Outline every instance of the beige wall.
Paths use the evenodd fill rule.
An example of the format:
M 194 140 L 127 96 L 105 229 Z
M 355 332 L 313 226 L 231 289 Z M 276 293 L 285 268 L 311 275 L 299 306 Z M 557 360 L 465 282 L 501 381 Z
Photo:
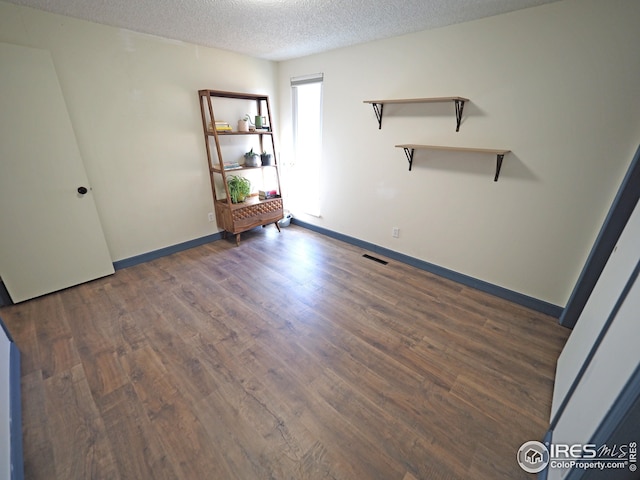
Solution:
M 50 50 L 55 65 L 112 257 L 114 261 L 218 232 L 215 223 L 208 223 L 207 213 L 213 210 L 198 102 L 197 90 L 205 88 L 275 94 L 277 64 L 219 50 L 205 48 L 51 14 L 0 2 L 0 41 Z M 38 124 L 38 112 L 33 111 L 34 128 L 47 128 Z
M 639 141 L 640 113 L 637 86 L 640 74 L 636 29 L 640 16 L 640 3 L 633 0 L 569 0 L 477 21 L 343 49 L 278 64 L 68 18 L 0 2 L 0 41 L 51 50 L 113 260 L 118 260 L 217 232 L 217 227 L 206 219 L 212 207 L 196 92 L 200 87 L 266 93 L 273 97 L 285 162 L 290 138 L 290 77 L 319 72 L 325 73 L 322 218 L 298 216 L 304 220 L 561 306 L 565 303 Z M 363 99 L 450 95 L 469 96 L 460 133 L 454 131 L 453 106 L 449 104 L 388 108 L 380 131 L 371 108 Z M 495 159 L 489 156 L 418 152 L 410 174 L 402 150 L 393 147 L 397 143 L 424 143 L 509 149 L 499 182 L 493 183 Z M 390 237 L 393 226 L 400 227 L 400 239 Z
M 290 77 L 319 72 L 324 73 L 323 185 L 322 215 L 319 219 L 293 211 L 302 220 L 391 249 L 563 307 L 566 302 L 622 178 L 640 141 L 640 65 L 637 30 L 640 19 L 640 2 L 633 0 L 568 0 L 499 16 L 353 47 L 280 63 L 281 144 L 288 145 L 290 124 Z M 455 132 L 453 104 L 386 106 L 382 130 L 378 130 L 373 110 L 363 99 L 432 97 L 459 96 L 470 98 L 459 134 Z M 413 170 L 409 173 L 404 153 L 393 145 L 411 143 L 511 149 L 513 153 L 506 156 L 499 181 L 493 182 L 496 161 L 494 156 L 416 151 Z M 390 237 L 393 226 L 400 227 L 400 239 Z

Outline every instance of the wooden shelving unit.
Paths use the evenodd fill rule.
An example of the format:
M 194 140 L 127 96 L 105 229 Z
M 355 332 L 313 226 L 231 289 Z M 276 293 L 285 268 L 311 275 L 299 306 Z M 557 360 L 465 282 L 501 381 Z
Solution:
M 381 129 L 384 105 L 387 104 L 405 104 L 428 103 L 432 103 L 453 102 L 455 106 L 456 124 L 456 132 L 458 132 L 460 127 L 464 105 L 469 99 L 463 97 L 454 96 L 450 97 L 440 97 L 422 98 L 400 99 L 374 100 L 366 100 L 362 102 L 372 104 L 379 125 L 379 129 Z
M 511 150 L 501 149 L 471 148 L 467 147 L 440 146 L 434 145 L 408 144 L 401 144 L 395 146 L 398 148 L 403 148 L 409 164 L 409 171 L 411 171 L 413 161 L 414 151 L 417 149 L 446 151 L 471 152 L 496 155 L 496 170 L 494 179 L 497 183 L 504 157 Z
M 235 235 L 237 246 L 240 242 L 240 234 L 258 226 L 265 226 L 272 223 L 280 230 L 278 223 L 283 217 L 283 205 L 278 165 L 272 128 L 273 124 L 268 96 L 263 95 L 213 90 L 199 90 L 199 98 L 206 151 L 210 174 L 212 192 L 217 223 L 224 231 Z M 270 131 L 240 132 L 218 132 L 215 127 L 214 98 L 222 98 L 254 101 L 258 115 L 266 114 Z M 225 137 L 236 137 L 258 137 L 260 153 L 267 147 L 272 156 L 272 164 L 267 166 L 225 169 L 221 146 Z M 227 182 L 228 175 L 238 175 L 242 176 L 244 172 L 259 169 L 275 169 L 275 185 L 263 186 L 265 190 L 276 190 L 278 197 L 261 201 L 255 192 L 242 203 L 232 203 Z M 225 195 L 218 196 L 217 190 L 223 190 Z M 214 140 L 215 150 L 211 145 L 210 138 Z

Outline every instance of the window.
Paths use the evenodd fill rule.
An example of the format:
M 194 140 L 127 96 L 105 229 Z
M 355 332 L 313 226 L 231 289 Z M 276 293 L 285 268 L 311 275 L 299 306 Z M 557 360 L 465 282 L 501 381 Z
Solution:
M 322 126 L 322 90 L 323 74 L 291 78 L 293 114 L 293 129 L 294 167 L 292 174 L 292 199 L 294 206 L 311 215 L 320 216 L 320 174 Z

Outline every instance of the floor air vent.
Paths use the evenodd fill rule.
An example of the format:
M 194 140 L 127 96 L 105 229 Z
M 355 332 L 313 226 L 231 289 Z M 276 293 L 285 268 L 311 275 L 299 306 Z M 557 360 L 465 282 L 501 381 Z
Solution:
M 372 256 L 368 254 L 364 254 L 363 257 L 374 261 L 381 264 L 386 265 L 388 264 L 388 262 L 379 258 Z

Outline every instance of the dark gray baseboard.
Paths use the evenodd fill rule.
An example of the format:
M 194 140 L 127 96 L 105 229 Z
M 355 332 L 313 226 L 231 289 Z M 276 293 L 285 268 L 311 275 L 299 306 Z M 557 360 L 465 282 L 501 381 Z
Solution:
M 221 232 L 167 247 L 145 253 L 113 262 L 114 269 L 117 270 L 125 268 L 146 262 L 208 243 L 219 240 L 223 237 Z M 0 307 L 5 306 L 12 305 L 13 302 L 6 289 L 3 282 L 0 279 Z
M 415 267 L 479 290 L 507 300 L 545 314 L 558 318 L 563 313 L 563 307 L 558 306 L 475 278 L 460 273 L 377 245 L 346 235 L 293 218 L 293 223 L 302 227 L 385 256 L 392 259 Z
M 419 259 L 346 235 L 293 218 L 292 223 L 313 231 L 385 256 L 394 260 L 410 265 L 493 295 L 557 318 L 562 314 L 563 308 L 559 306 L 489 283 Z M 114 269 L 118 270 L 146 262 L 221 239 L 223 234 L 221 232 L 192 240 L 113 262 Z M 11 305 L 11 300 L 7 293 L 6 303 L 2 294 L 3 286 L 0 281 L 0 305 Z
M 117 270 L 143 263 L 175 253 L 219 240 L 223 237 L 221 232 L 203 237 L 202 237 L 178 244 L 166 247 L 156 250 L 124 259 L 113 262 L 114 269 Z

